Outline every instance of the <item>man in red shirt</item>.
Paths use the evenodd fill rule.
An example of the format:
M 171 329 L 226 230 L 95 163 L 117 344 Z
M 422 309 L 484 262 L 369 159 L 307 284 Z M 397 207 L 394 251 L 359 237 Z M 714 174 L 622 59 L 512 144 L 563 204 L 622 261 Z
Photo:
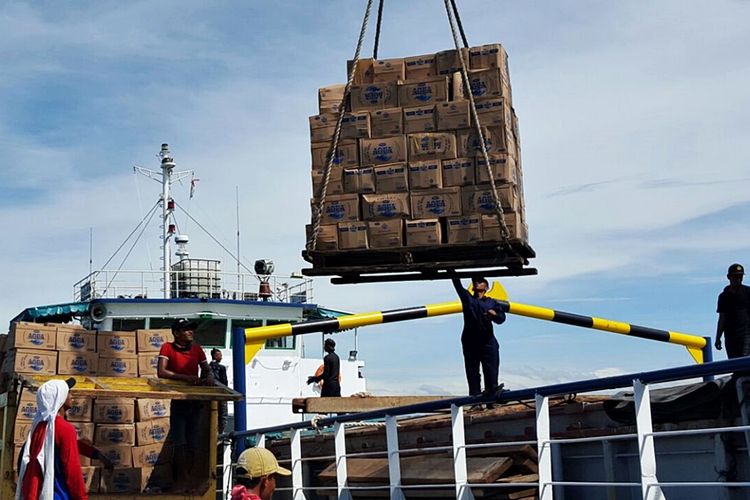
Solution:
M 189 400 L 173 400 L 171 403 L 170 432 L 174 447 L 173 473 L 176 487 L 186 491 L 195 489 L 197 475 L 192 472 L 196 461 L 198 448 L 207 426 L 206 406 L 199 401 Z M 159 352 L 157 377 L 184 381 L 194 385 L 214 385 L 205 353 L 199 344 L 193 342 L 196 324 L 184 318 L 174 320 L 172 326 L 173 342 L 163 344 Z
M 41 385 L 36 395 L 37 403 L 37 412 L 32 423 L 32 430 L 28 436 L 20 457 L 19 478 L 15 499 L 32 500 L 46 499 L 65 500 L 84 500 L 88 499 L 81 468 L 79 454 L 101 460 L 108 469 L 112 467 L 111 462 L 96 449 L 83 441 L 78 440 L 76 429 L 64 419 L 65 412 L 72 407 L 72 399 L 68 390 L 75 385 L 75 379 L 70 378 L 66 381 L 51 380 Z

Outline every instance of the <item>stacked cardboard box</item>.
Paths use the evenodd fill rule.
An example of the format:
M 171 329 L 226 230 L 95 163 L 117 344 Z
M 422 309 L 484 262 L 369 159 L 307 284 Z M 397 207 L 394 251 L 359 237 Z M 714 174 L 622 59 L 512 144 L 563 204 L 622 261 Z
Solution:
M 313 214 L 320 198 L 327 161 L 333 156 L 316 248 L 320 251 L 393 248 L 448 244 L 467 244 L 479 241 L 499 241 L 501 233 L 495 210 L 488 171 L 470 112 L 470 103 L 464 89 L 469 88 L 474 97 L 492 173 L 503 208 L 511 240 L 527 242 L 527 230 L 525 222 L 518 126 L 513 108 L 506 51 L 499 43 L 462 50 L 470 69 L 468 86 L 464 85 L 458 51 L 453 50 L 401 59 L 376 60 L 364 58 L 358 62 L 351 91 L 345 106 L 339 146 L 331 156 L 338 107 L 331 103 L 343 97 L 343 85 L 320 88 L 319 93 L 320 114 L 310 117 L 312 152 Z M 308 242 L 312 236 L 308 225 Z
M 81 456 L 85 483 L 90 493 L 137 493 L 148 490 L 166 490 L 171 486 L 172 478 L 171 471 L 172 449 L 168 441 L 170 409 L 170 400 L 152 399 L 73 397 L 73 407 L 67 412 L 67 419 L 77 429 L 79 437 L 94 443 L 115 465 L 114 471 L 105 471 L 98 462 Z M 160 346 L 171 339 L 171 330 L 138 330 L 134 332 L 120 332 L 88 331 L 77 325 L 46 324 L 15 322 L 8 336 L 0 336 L 1 355 L 3 359 L 2 370 L 6 375 L 12 373 L 50 375 L 65 375 L 121 377 L 156 376 L 156 362 Z M 35 394 L 25 389 L 21 394 L 13 433 L 14 457 L 17 457 L 31 429 L 32 420 L 37 410 Z

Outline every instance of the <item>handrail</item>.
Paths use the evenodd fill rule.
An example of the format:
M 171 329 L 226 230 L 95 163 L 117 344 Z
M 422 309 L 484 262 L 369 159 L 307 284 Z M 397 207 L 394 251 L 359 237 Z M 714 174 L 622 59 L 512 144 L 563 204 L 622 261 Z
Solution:
M 642 372 L 537 387 L 503 392 L 496 396 L 492 395 L 466 396 L 385 409 L 324 418 L 316 421 L 315 426 L 326 427 L 334 424 L 411 414 L 428 413 L 449 409 L 453 406 L 460 406 L 491 403 L 502 403 L 534 399 L 537 395 L 550 396 L 600 391 L 632 386 L 633 380 L 638 380 L 647 384 L 666 382 L 689 378 L 694 378 L 740 371 L 750 371 L 750 357 L 735 359 Z M 314 427 L 312 420 L 228 433 L 224 437 L 233 438 L 277 432 L 282 432 L 296 429 L 300 430 Z

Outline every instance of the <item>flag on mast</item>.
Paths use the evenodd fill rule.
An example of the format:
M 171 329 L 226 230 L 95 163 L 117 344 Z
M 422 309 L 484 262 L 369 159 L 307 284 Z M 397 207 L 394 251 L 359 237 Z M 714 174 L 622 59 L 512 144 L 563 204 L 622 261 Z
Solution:
M 192 199 L 194 195 L 195 190 L 197 186 L 197 183 L 201 180 L 198 178 L 193 177 L 191 178 L 190 187 L 190 194 L 189 198 Z

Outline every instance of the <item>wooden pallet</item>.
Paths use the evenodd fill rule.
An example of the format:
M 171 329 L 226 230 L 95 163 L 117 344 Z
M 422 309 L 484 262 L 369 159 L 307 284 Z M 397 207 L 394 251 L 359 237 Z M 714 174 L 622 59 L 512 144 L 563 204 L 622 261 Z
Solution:
M 312 268 L 303 269 L 302 273 L 308 276 L 339 276 L 330 280 L 336 284 L 371 282 L 449 279 L 455 277 L 466 277 L 477 274 L 478 270 L 486 276 L 516 276 L 536 274 L 536 269 L 525 267 L 536 254 L 528 244 L 518 240 L 512 240 L 509 248 L 503 246 L 498 242 L 478 242 L 467 245 L 442 245 L 380 249 L 370 249 L 339 251 L 302 251 L 303 258 L 313 264 Z M 444 271 L 473 269 L 457 276 L 448 274 Z

